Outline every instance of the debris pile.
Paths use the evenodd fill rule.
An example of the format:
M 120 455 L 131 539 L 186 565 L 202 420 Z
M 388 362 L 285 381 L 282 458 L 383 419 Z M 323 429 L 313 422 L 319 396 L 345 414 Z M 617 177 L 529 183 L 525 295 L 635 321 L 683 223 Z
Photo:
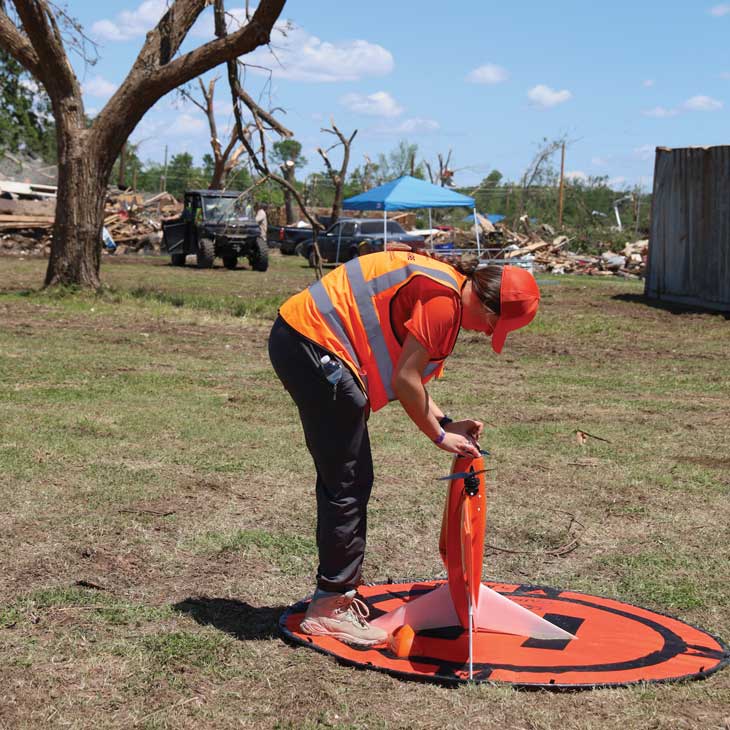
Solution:
M 162 221 L 179 216 L 182 211 L 182 206 L 170 193 L 164 192 L 145 200 L 138 194 L 113 192 L 108 194 L 104 222 L 104 226 L 116 245 L 118 253 L 137 253 L 141 251 L 160 253 L 162 244 Z
M 54 219 L 55 207 L 55 200 L 19 200 L 2 198 L 0 202 L 0 253 L 15 253 L 24 254 L 35 253 L 42 254 L 50 251 L 50 234 Z
M 145 200 L 140 194 L 110 190 L 107 196 L 104 221 L 104 228 L 117 247 L 105 245 L 102 250 L 108 253 L 114 250 L 119 253 L 160 252 L 162 244 L 162 220 L 179 216 L 183 206 L 169 193 L 161 193 Z M 50 248 L 56 203 L 55 199 L 43 200 L 26 200 L 0 199 L 0 253 L 50 255 Z
M 597 255 L 581 254 L 566 250 L 570 240 L 567 236 L 558 236 L 550 243 L 542 241 L 505 253 L 505 258 L 534 256 L 534 264 L 543 270 L 555 274 L 577 273 L 598 276 L 607 276 L 614 275 L 626 278 L 643 278 L 645 271 L 649 242 L 645 240 L 629 243 L 618 253 L 609 250 Z
M 527 218 L 519 221 L 525 233 L 512 230 L 501 223 L 493 224 L 479 215 L 481 256 L 482 260 L 502 261 L 555 274 L 575 273 L 602 276 L 614 275 L 629 278 L 642 278 L 645 273 L 649 244 L 648 239 L 626 244 L 620 252 L 608 250 L 596 255 L 571 252 L 568 247 L 573 239 L 565 235 L 556 235 L 554 230 L 548 224 L 532 229 Z M 457 229 L 437 232 L 426 244 L 430 248 L 433 243 L 434 254 L 438 259 L 455 264 L 465 255 L 472 256 L 476 251 L 476 232 L 473 227 L 469 232 Z

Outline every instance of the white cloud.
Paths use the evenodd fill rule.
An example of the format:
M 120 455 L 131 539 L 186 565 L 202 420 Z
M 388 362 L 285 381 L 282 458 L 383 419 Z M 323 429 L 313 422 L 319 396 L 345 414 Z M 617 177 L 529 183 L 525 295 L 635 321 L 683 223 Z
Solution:
M 167 129 L 167 133 L 171 135 L 180 136 L 188 134 L 196 134 L 207 128 L 207 123 L 202 119 L 202 114 L 199 116 L 195 116 L 185 113 L 179 115 L 171 125 Z
M 495 64 L 486 64 L 472 70 L 467 76 L 467 80 L 474 83 L 494 85 L 506 81 L 509 77 L 507 70 Z
M 654 158 L 655 152 L 655 145 L 645 144 L 633 149 L 633 153 L 636 157 L 643 161 L 647 161 Z
M 588 180 L 588 176 L 585 172 L 581 171 L 570 171 L 565 174 L 565 178 L 568 180 L 575 181 L 585 182 Z
M 642 110 L 642 115 L 647 117 L 658 118 L 667 118 L 677 116 L 679 110 L 667 108 L 662 106 L 657 106 L 643 111 Z
M 380 91 L 366 96 L 357 92 L 348 93 L 340 98 L 340 103 L 352 112 L 369 116 L 396 117 L 403 113 L 404 110 L 388 92 Z
M 267 48 L 260 48 L 247 56 L 245 61 L 270 69 L 275 78 L 306 82 L 326 83 L 358 80 L 368 76 L 385 76 L 395 68 L 392 54 L 382 46 L 363 40 L 332 42 L 325 41 L 290 23 L 277 25 L 272 34 L 271 51 Z M 268 73 L 263 70 L 249 67 L 252 73 Z
M 545 85 L 537 85 L 528 91 L 528 97 L 533 104 L 544 109 L 556 106 L 570 100 L 573 96 L 571 92 L 567 90 L 556 91 Z
M 690 111 L 716 111 L 724 107 L 722 102 L 714 98 L 702 95 L 698 95 L 689 99 L 683 104 L 683 108 Z
M 83 84 L 82 89 L 83 93 L 96 98 L 107 98 L 114 94 L 118 87 L 119 86 L 99 75 L 97 75 Z
M 655 118 L 669 118 L 674 117 L 683 112 L 707 112 L 718 111 L 724 107 L 724 103 L 711 97 L 703 95 L 697 95 L 687 100 L 677 108 L 669 108 L 662 106 L 658 106 L 641 112 L 645 116 Z
M 424 135 L 436 133 L 440 128 L 440 124 L 436 120 L 425 118 L 416 117 L 414 118 L 408 118 L 401 121 L 393 121 L 389 123 L 381 123 L 364 130 L 364 135 L 380 137 L 385 136 Z
M 616 190 L 622 189 L 627 186 L 628 182 L 627 178 L 623 176 L 617 176 L 608 179 L 607 184 L 609 188 Z
M 436 120 L 424 118 L 411 118 L 402 121 L 399 125 L 392 130 L 394 133 L 405 134 L 414 134 L 434 132 L 440 128 L 440 124 Z
M 647 79 L 643 81 L 643 86 L 646 88 L 650 88 L 654 86 L 655 84 L 655 80 L 651 79 Z
M 722 3 L 714 6 L 707 11 L 712 15 L 716 17 L 721 17 L 730 14 L 730 4 L 726 3 Z
M 92 24 L 90 33 L 99 39 L 111 41 L 125 41 L 144 36 L 149 30 L 155 26 L 167 9 L 167 0 L 144 0 L 137 8 L 131 11 L 127 10 L 122 11 L 115 16 L 113 20 L 103 19 Z
M 267 75 L 269 68 L 274 77 L 305 82 L 328 82 L 355 81 L 367 76 L 382 76 L 392 72 L 394 65 L 393 55 L 382 46 L 362 40 L 332 42 L 324 41 L 289 21 L 281 21 L 276 24 L 272 33 L 271 48 L 262 47 L 247 56 L 247 63 L 264 67 L 260 69 L 249 66 L 250 72 Z M 157 23 L 168 7 L 168 0 L 144 0 L 135 10 L 119 12 L 113 19 L 101 19 L 91 26 L 92 35 L 102 40 L 113 41 L 125 41 L 142 37 Z M 190 36 L 199 39 L 212 39 L 214 34 L 212 9 L 207 9 L 198 19 L 190 31 Z M 229 30 L 234 31 L 246 23 L 244 8 L 233 8 L 227 12 Z

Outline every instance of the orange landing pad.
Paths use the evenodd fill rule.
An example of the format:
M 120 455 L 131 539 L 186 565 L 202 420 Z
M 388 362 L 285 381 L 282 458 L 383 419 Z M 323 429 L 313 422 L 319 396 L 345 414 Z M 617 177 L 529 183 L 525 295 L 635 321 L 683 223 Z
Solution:
M 527 688 L 576 689 L 626 685 L 641 682 L 664 682 L 704 678 L 730 663 L 730 651 L 725 643 L 708 633 L 674 618 L 614 600 L 575 592 L 534 586 L 485 582 L 487 586 L 576 636 L 578 640 L 568 641 L 532 639 L 518 636 L 479 631 L 474 634 L 474 681 L 507 683 Z M 298 629 L 308 602 L 303 601 L 287 609 L 279 621 L 280 630 L 287 640 L 333 656 L 344 663 L 385 672 L 404 678 L 456 684 L 468 681 L 468 635 L 461 625 L 416 632 L 408 657 L 400 658 L 387 646 L 359 650 L 334 639 L 308 636 Z M 405 603 L 443 585 L 444 581 L 360 586 L 359 593 L 371 608 L 371 619 L 396 609 Z

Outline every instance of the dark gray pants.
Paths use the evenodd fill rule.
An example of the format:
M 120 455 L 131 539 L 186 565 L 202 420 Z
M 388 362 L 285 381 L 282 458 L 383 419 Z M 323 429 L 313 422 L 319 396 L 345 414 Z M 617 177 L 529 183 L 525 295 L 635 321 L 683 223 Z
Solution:
M 317 530 L 316 534 L 319 556 L 317 583 L 322 590 L 343 592 L 358 586 L 365 551 L 367 506 L 373 482 L 373 467 L 366 420 L 368 413 L 367 400 L 358 383 L 347 367 L 343 365 L 343 375 L 333 400 L 333 386 L 326 380 L 319 359 L 329 352 L 296 332 L 280 316 L 273 325 L 269 340 L 269 355 L 275 371 L 298 407 L 307 446 L 316 467 Z

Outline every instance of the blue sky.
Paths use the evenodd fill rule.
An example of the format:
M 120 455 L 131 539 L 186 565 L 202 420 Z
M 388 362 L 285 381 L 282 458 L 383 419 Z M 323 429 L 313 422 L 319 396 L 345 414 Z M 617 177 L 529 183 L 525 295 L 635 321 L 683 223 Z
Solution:
M 726 144 L 730 98 L 730 3 L 678 0 L 593 3 L 575 0 L 495 2 L 482 0 L 400 2 L 379 0 L 362 3 L 328 0 L 288 0 L 282 18 L 293 23 L 287 37 L 275 33 L 276 60 L 264 49 L 251 61 L 272 68 L 272 81 L 251 71 L 247 84 L 252 94 L 270 93 L 272 104 L 288 110 L 282 119 L 303 144 L 310 171 L 322 168 L 315 148 L 328 140 L 320 131 L 332 116 L 343 131 L 359 130 L 353 149 L 353 166 L 392 148 L 403 138 L 418 144 L 422 156 L 430 160 L 451 149 L 457 185 L 475 185 L 495 167 L 512 180 L 519 177 L 543 137 L 555 138 L 565 134 L 572 140 L 565 169 L 575 175 L 608 175 L 620 187 L 651 184 L 654 147 Z M 111 3 L 70 0 L 69 9 L 100 44 L 101 59 L 92 69 L 77 65 L 89 111 L 99 110 L 128 71 L 147 31 L 165 8 L 165 0 L 127 0 Z M 143 159 L 162 159 L 165 143 L 171 152 L 190 151 L 198 160 L 209 148 L 207 126 L 201 111 L 168 95 L 150 110 L 133 134 Z M 232 121 L 224 74 L 218 88 L 220 126 L 225 129 Z M 194 29 L 190 42 L 201 43 L 213 32 L 210 10 Z M 244 0 L 229 0 L 228 8 L 242 11 Z

